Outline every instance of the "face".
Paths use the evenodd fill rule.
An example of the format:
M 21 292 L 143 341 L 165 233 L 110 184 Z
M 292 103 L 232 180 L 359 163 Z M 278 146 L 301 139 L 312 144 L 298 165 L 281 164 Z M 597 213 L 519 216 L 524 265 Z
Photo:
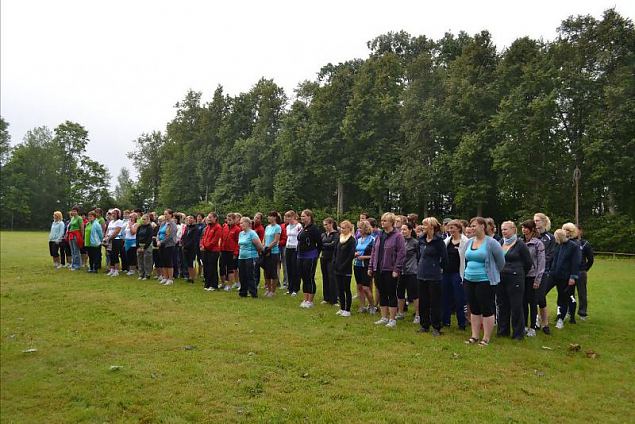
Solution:
M 207 218 L 207 222 L 211 224 L 215 224 L 216 222 L 216 217 L 215 217 L 211 214 L 209 214 Z
M 516 233 L 512 225 L 506 223 L 501 226 L 501 229 L 503 237 L 508 239 L 514 235 Z
M 404 238 L 408 239 L 411 238 L 411 232 L 407 225 L 402 225 L 401 228 L 401 232 Z
M 459 230 L 457 226 L 453 225 L 447 225 L 446 227 L 449 234 L 453 236 L 459 233 Z
M 481 236 L 485 234 L 485 226 L 478 223 L 478 221 L 473 221 L 470 223 L 470 227 L 472 231 L 475 236 Z
M 465 229 L 465 233 L 466 237 L 470 238 L 474 236 L 474 232 L 472 227 L 469 224 Z
M 197 214 L 196 221 L 197 223 L 201 223 L 205 220 L 204 219 L 202 216 L 198 215 Z
M 389 231 L 393 229 L 393 224 L 395 223 L 389 219 L 382 218 L 381 221 L 382 230 L 383 228 L 385 231 Z
M 261 223 L 262 218 L 260 214 L 257 214 L 254 218 L 254 222 L 257 224 Z
M 544 224 L 545 224 L 543 220 L 539 217 L 535 215 L 534 218 L 534 222 L 536 225 L 536 227 L 537 231 L 542 233 L 543 232 L 545 227 Z
M 225 222 L 229 225 L 233 225 L 233 219 L 231 217 L 227 216 L 225 220 Z
M 248 230 L 250 226 L 247 222 L 248 221 L 241 221 L 240 224 L 240 226 L 243 231 L 247 231 Z
M 531 234 L 531 230 L 529 228 L 522 226 L 521 225 L 521 230 L 522 234 L 526 237 L 529 237 Z
M 77 215 L 77 211 L 75 210 L 71 210 L 69 214 L 71 217 L 75 217 Z
M 268 216 L 267 219 L 269 224 L 272 225 L 276 223 L 276 218 L 273 216 Z
M 433 233 L 433 226 L 428 223 L 429 222 L 424 221 L 422 224 L 422 228 L 424 233 L 430 235 Z
M 95 219 L 95 217 L 91 215 L 88 215 L 88 220 L 89 222 L 93 222 Z
M 195 224 L 195 218 L 191 216 L 188 216 L 186 219 L 186 223 L 189 225 L 191 225 Z
M 291 216 L 287 215 L 285 215 L 284 218 L 284 222 L 285 224 L 289 224 L 292 221 Z
M 401 228 L 403 224 L 402 219 L 403 218 L 399 217 L 400 216 L 396 217 L 394 227 L 397 228 Z
M 420 237 L 424 234 L 424 230 L 422 225 L 417 225 L 415 228 L 415 234 L 418 236 L 416 237 Z
M 360 214 L 359 219 L 361 221 L 366 220 L 368 217 L 364 214 Z
M 142 223 L 144 224 L 148 224 L 150 221 L 148 216 L 143 216 L 142 219 Z
M 311 219 L 309 215 L 302 213 L 301 216 L 301 221 L 304 226 L 306 226 L 310 224 L 311 223 Z

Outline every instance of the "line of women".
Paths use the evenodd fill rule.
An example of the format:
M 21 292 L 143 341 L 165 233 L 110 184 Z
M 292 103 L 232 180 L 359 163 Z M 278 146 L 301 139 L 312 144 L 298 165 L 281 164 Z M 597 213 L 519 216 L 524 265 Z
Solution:
M 434 217 L 424 218 L 419 225 L 417 215 L 400 216 L 384 213 L 379 222 L 361 213 L 356 229 L 348 219 L 338 224 L 331 218 L 324 219 L 319 230 L 312 210 L 306 209 L 299 214 L 291 210 L 281 216 L 276 210 L 269 213 L 263 226 L 263 214 L 256 214 L 253 219 L 237 213 L 226 214 L 222 226 L 217 214 L 186 216 L 167 209 L 159 216 L 152 212 L 109 210 L 104 220 L 98 208 L 81 217 L 79 208 L 72 208 L 68 222 L 63 222 L 61 212 L 55 212 L 49 239 L 50 252 L 56 269 L 63 265 L 61 253 L 70 247 L 71 270 L 81 269 L 83 251 L 88 258 L 87 271 L 95 274 L 101 267 L 104 248 L 109 277 L 117 277 L 121 270 L 142 280 L 155 276 L 162 285 L 170 286 L 178 275 L 192 284 L 202 268 L 205 291 L 238 289 L 239 297 L 258 297 L 261 268 L 264 275 L 264 297 L 274 297 L 281 287 L 293 298 L 302 292 L 301 308 L 313 308 L 317 289 L 315 277 L 318 261 L 322 272 L 322 303 L 338 306 L 337 315 L 350 318 L 353 299 L 358 298 L 358 313 L 381 314 L 374 324 L 394 328 L 412 306 L 413 320 L 420 332 L 440 336 L 455 315 L 457 327 L 463 331 L 470 325 L 471 334 L 466 343 L 488 346 L 496 327 L 498 336 L 519 340 L 536 335 L 537 330 L 550 335 L 546 297 L 552 288 L 557 288 L 557 328 L 563 328 L 566 319 L 575 324 L 577 288 L 580 305 L 578 311 L 581 320 L 587 317 L 586 274 L 593 264 L 593 251 L 574 224 L 568 223 L 551 235 L 549 218 L 541 213 L 522 223 L 520 235 L 514 221 L 505 221 L 501 226 L 502 237 L 497 237 L 494 220 L 476 217 L 469 221 L 445 220 L 443 225 Z M 350 290 L 353 277 L 356 284 L 356 295 Z

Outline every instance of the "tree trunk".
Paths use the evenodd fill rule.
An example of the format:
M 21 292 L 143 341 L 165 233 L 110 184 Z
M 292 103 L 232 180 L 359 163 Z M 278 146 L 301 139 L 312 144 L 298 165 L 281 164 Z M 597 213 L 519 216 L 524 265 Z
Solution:
M 482 207 L 482 202 L 478 202 L 477 205 L 477 211 L 476 216 L 482 216 L 483 206 Z
M 344 210 L 344 186 L 343 182 L 340 177 L 339 179 L 338 177 L 337 184 L 337 219 L 339 220 L 343 214 Z

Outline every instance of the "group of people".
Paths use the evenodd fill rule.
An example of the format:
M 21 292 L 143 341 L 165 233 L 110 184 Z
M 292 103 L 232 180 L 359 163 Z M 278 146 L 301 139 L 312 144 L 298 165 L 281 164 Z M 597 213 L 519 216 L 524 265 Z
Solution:
M 553 288 L 557 289 L 557 328 L 562 329 L 568 315 L 570 323 L 576 323 L 576 313 L 583 321 L 587 315 L 587 273 L 593 265 L 593 250 L 576 225 L 568 222 L 552 234 L 550 218 L 540 212 L 520 224 L 520 232 L 513 221 L 502 222 L 500 237 L 493 218 L 474 217 L 469 221 L 428 217 L 419 222 L 417 214 L 401 215 L 385 212 L 378 222 L 363 212 L 355 226 L 347 219 L 339 223 L 330 217 L 323 220 L 320 229 L 311 210 L 305 209 L 298 215 L 293 209 L 281 215 L 274 210 L 266 216 L 258 212 L 252 218 L 236 213 L 228 213 L 221 224 L 217 213 L 187 215 L 166 209 L 162 215 L 112 208 L 103 217 L 99 208 L 82 215 L 79 207 L 73 207 L 66 221 L 60 211 L 54 212 L 49 239 L 50 252 L 55 268 L 67 266 L 74 272 L 86 266 L 88 272 L 97 273 L 102 267 L 104 250 L 107 275 L 115 277 L 123 273 L 144 280 L 154 277 L 167 287 L 180 277 L 191 283 L 202 274 L 205 291 L 237 289 L 240 297 L 258 297 L 261 274 L 264 278 L 264 296 L 273 298 L 281 287 L 293 298 L 302 292 L 301 308 L 313 308 L 317 289 L 315 277 L 318 261 L 322 272 L 322 303 L 339 306 L 337 315 L 351 317 L 352 300 L 358 298 L 360 313 L 381 314 L 375 324 L 394 328 L 411 306 L 414 311 L 413 321 L 421 332 L 439 336 L 455 315 L 457 327 L 463 330 L 469 325 L 472 333 L 465 343 L 488 346 L 496 326 L 498 336 L 521 340 L 526 336 L 536 336 L 537 330 L 550 335 L 546 296 Z M 353 276 L 356 284 L 356 295 L 350 290 Z

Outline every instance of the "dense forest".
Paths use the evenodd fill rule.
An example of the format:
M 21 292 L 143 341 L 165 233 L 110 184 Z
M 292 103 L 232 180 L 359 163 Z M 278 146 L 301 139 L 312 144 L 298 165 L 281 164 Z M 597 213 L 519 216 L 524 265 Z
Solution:
M 153 208 L 167 207 L 190 211 L 244 212 L 312 208 L 321 215 L 349 216 L 363 209 L 373 214 L 388 210 L 446 217 L 492 216 L 496 219 L 520 219 L 542 210 L 560 223 L 574 218 L 575 202 L 573 178 L 576 167 L 580 172 L 580 221 L 592 232 L 604 231 L 612 244 L 624 239 L 614 232 L 633 234 L 635 214 L 635 31 L 631 20 L 610 9 L 599 19 L 587 15 L 564 19 L 553 41 L 519 38 L 504 50 L 498 50 L 487 31 L 472 35 L 448 33 L 440 40 L 398 32 L 381 35 L 368 42 L 369 57 L 321 67 L 314 80 L 299 83 L 293 94 L 287 93 L 273 80 L 261 79 L 246 92 L 231 96 L 218 85 L 211 100 L 204 104 L 201 92 L 189 91 L 176 105 L 176 114 L 163 131 L 143 133 L 131 149 L 137 176 L 133 179 L 125 168 L 118 177 L 116 193 L 108 193 L 108 176 L 104 167 L 85 156 L 87 133 L 81 125 L 67 121 L 51 132 L 45 128 L 35 128 L 13 150 L 8 148 L 7 122 L 2 121 L 2 226 L 39 227 L 47 225 L 52 210 L 73 204 Z

